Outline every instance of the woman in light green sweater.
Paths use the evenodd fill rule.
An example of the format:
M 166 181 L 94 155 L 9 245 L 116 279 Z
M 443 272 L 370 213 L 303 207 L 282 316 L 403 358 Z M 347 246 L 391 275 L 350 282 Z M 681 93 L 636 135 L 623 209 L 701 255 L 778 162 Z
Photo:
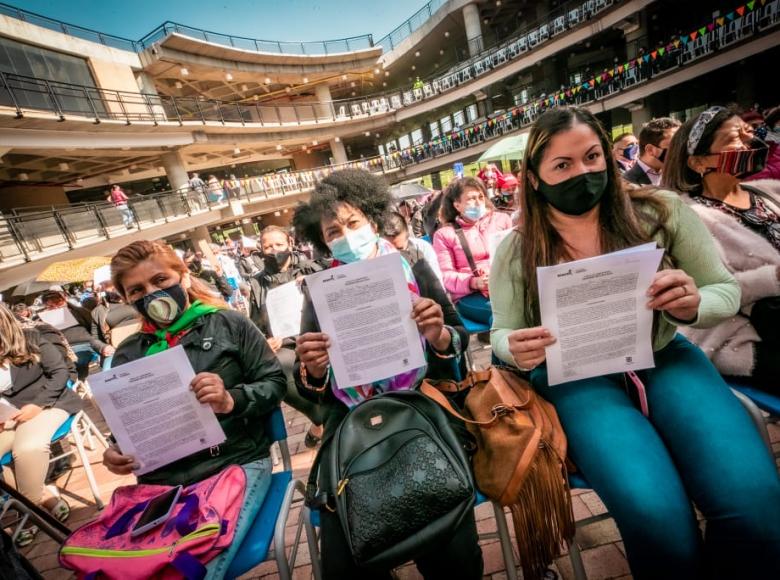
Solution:
M 552 109 L 541 116 L 531 130 L 525 156 L 521 201 L 522 225 L 500 245 L 491 268 L 490 286 L 493 310 L 492 346 L 499 359 L 528 373 L 535 389 L 555 406 L 568 437 L 570 458 L 607 506 L 618 524 L 634 578 L 751 578 L 780 577 L 780 484 L 776 468 L 751 421 L 703 352 L 675 332 L 678 325 L 708 327 L 735 313 L 739 306 L 740 288 L 721 262 L 707 230 L 691 210 L 670 192 L 643 190 L 631 193 L 622 190 L 605 132 L 595 117 L 584 109 Z M 548 386 L 544 349 L 557 340 L 541 325 L 536 268 L 599 255 L 653 241 L 666 250 L 663 266 L 649 287 L 647 307 L 656 311 L 653 338 L 655 368 L 638 372 L 646 387 L 650 415 L 646 418 L 633 403 L 621 375 L 609 375 Z M 702 543 L 692 501 L 707 519 L 706 539 Z

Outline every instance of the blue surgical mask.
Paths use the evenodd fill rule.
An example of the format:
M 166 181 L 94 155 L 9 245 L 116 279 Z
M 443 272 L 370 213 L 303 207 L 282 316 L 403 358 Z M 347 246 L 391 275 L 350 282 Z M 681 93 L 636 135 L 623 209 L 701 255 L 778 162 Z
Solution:
M 623 156 L 627 159 L 632 161 L 636 159 L 638 153 L 639 147 L 637 143 L 627 146 L 623 151 Z
M 334 258 L 339 261 L 347 264 L 359 261 L 368 258 L 375 249 L 379 238 L 372 228 L 371 224 L 367 224 L 353 231 L 347 231 L 346 235 L 332 241 L 328 245 Z
M 468 205 L 463 212 L 463 216 L 468 219 L 472 221 L 477 221 L 484 216 L 487 212 L 486 206 L 483 204 L 476 204 L 474 205 Z

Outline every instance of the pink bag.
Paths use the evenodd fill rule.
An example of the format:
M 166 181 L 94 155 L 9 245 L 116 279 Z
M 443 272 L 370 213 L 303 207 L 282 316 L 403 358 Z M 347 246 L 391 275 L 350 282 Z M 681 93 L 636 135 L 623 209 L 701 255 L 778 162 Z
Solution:
M 207 479 L 184 488 L 170 518 L 162 525 L 136 538 L 130 537 L 131 530 L 150 500 L 171 489 L 169 486 L 145 485 L 124 486 L 116 489 L 108 506 L 96 519 L 73 532 L 62 547 L 59 557 L 63 567 L 76 571 L 79 578 L 129 580 L 185 578 L 191 580 L 203 578 L 206 564 L 232 543 L 246 488 L 246 475 L 242 467 L 234 465 Z

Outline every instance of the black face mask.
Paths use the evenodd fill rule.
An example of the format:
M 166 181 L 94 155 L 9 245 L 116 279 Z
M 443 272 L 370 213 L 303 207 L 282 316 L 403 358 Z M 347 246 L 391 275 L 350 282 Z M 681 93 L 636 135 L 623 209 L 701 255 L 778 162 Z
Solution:
M 178 319 L 185 310 L 187 306 L 187 294 L 180 284 L 175 284 L 163 290 L 158 290 L 135 301 L 133 305 L 146 319 L 156 324 L 170 325 Z
M 264 261 L 266 269 L 275 273 L 280 271 L 292 254 L 290 250 L 281 252 L 265 254 L 264 257 Z
M 606 189 L 607 183 L 607 173 L 605 169 L 601 171 L 584 173 L 554 185 L 550 185 L 539 179 L 538 191 L 550 205 L 565 214 L 578 216 L 584 214 L 599 203 Z

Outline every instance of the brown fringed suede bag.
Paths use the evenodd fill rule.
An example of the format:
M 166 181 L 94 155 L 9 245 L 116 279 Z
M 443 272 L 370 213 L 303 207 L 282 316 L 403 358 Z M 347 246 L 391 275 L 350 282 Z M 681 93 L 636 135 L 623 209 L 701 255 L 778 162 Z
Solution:
M 531 580 L 543 578 L 547 568 L 560 553 L 564 541 L 573 537 L 575 529 L 565 464 L 566 452 L 566 439 L 554 407 L 535 393 L 528 382 L 509 370 L 494 367 L 483 371 L 471 371 L 464 382 L 424 380 L 420 390 L 452 414 L 464 421 L 476 440 L 477 448 L 473 461 L 476 483 L 481 492 L 501 505 L 510 507 L 524 579 Z M 443 393 L 453 393 L 468 390 L 465 402 L 465 417 L 458 412 Z

